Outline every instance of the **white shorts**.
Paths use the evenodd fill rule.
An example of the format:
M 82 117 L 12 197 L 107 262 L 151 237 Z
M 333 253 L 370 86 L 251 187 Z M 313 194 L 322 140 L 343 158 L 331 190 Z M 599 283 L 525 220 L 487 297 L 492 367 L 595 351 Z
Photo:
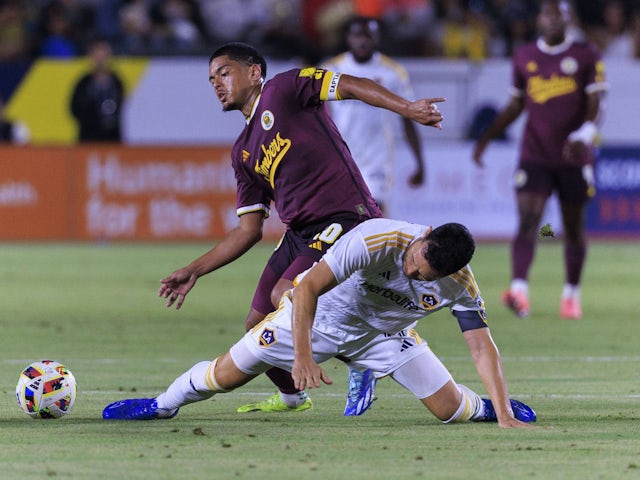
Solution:
M 347 332 L 332 325 L 323 325 L 319 329 L 315 324 L 312 333 L 313 359 L 319 364 L 337 356 L 351 360 L 350 365 L 359 370 L 370 369 L 374 371 L 377 378 L 389 375 L 419 398 L 425 398 L 438 390 L 452 377 L 446 368 L 414 329 L 404 330 L 393 335 L 383 334 L 377 331 Z M 294 361 L 294 351 L 291 330 L 291 301 L 286 295 L 278 309 L 269 315 L 234 345 L 230 348 L 230 355 L 238 368 L 248 374 L 259 374 L 274 366 L 291 372 Z M 401 367 L 411 361 L 411 374 Z M 397 375 L 392 375 L 401 368 Z

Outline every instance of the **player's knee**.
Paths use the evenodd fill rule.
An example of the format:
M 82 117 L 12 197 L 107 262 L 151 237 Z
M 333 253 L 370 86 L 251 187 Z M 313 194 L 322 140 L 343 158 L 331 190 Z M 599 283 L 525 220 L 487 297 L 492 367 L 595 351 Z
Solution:
M 456 384 L 451 380 L 450 380 L 433 394 L 422 399 L 423 403 L 436 418 L 446 423 L 453 421 L 457 414 L 461 403 L 461 393 Z
M 208 381 L 211 390 L 219 392 L 228 392 L 244 384 L 256 375 L 247 374 L 240 370 L 228 352 L 212 361 L 207 373 Z
M 259 312 L 257 310 L 251 309 L 248 315 L 245 323 L 245 327 L 246 331 L 250 330 L 258 324 L 264 319 L 266 315 Z
M 272 289 L 270 297 L 274 309 L 277 308 L 284 294 L 293 287 L 293 281 L 281 278 Z
M 279 294 L 275 287 L 271 293 L 270 299 L 274 308 L 278 308 L 277 307 L 282 296 L 282 294 Z

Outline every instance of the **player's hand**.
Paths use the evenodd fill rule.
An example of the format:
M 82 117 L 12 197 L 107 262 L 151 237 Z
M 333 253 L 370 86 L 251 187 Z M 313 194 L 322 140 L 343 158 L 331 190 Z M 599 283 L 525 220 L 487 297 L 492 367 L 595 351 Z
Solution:
M 294 360 L 294 362 L 291 373 L 296 388 L 300 390 L 304 390 L 308 388 L 319 388 L 321 385 L 321 381 L 326 384 L 333 384 L 332 380 L 327 375 L 321 367 L 311 359 L 307 360 Z
M 536 426 L 530 423 L 523 422 L 519 420 L 512 416 L 505 416 L 505 418 L 498 418 L 498 426 L 501 428 L 537 428 Z
M 587 148 L 585 144 L 579 141 L 574 141 L 572 142 L 567 140 L 563 146 L 563 155 L 566 160 L 572 163 L 581 156 L 582 156 Z
M 472 159 L 477 166 L 482 167 L 485 165 L 482 159 L 484 152 L 488 144 L 485 142 L 478 141 L 475 145 L 472 155 Z
M 408 181 L 410 186 L 416 187 L 422 185 L 424 182 L 424 168 L 419 168 L 409 177 Z
M 445 119 L 436 104 L 447 100 L 444 98 L 426 98 L 413 102 L 409 105 L 407 118 L 409 118 L 423 125 L 432 126 L 441 130 L 442 128 L 441 122 Z
M 167 277 L 160 280 L 161 285 L 158 291 L 158 296 L 168 299 L 165 307 L 170 307 L 175 304 L 175 309 L 180 309 L 184 301 L 186 296 L 196 283 L 198 277 L 190 271 L 185 268 L 177 270 Z

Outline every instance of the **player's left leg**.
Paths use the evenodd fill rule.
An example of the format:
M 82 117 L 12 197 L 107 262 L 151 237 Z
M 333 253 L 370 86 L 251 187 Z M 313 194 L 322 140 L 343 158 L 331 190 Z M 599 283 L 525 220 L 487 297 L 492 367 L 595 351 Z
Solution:
M 558 173 L 558 190 L 564 230 L 563 240 L 564 246 L 565 282 L 561 296 L 560 317 L 564 319 L 580 319 L 582 315 L 580 296 L 580 282 L 587 254 L 587 238 L 585 230 L 585 222 L 586 206 L 589 199 L 594 193 L 593 168 L 588 165 L 583 167 L 574 167 L 563 170 Z
M 587 253 L 587 242 L 584 230 L 585 205 L 562 203 L 561 207 L 564 230 L 564 248 L 565 282 L 561 296 L 560 317 L 566 319 L 580 319 L 582 315 L 580 296 L 580 281 Z
M 408 361 L 393 372 L 391 377 L 414 394 L 440 420 L 445 423 L 472 421 L 498 421 L 491 400 L 481 398 L 478 394 L 467 387 L 456 383 L 446 368 L 430 349 L 426 349 L 424 352 Z M 515 418 L 524 422 L 532 422 L 536 420 L 535 412 L 529 407 L 523 403 L 512 399 L 510 402 Z

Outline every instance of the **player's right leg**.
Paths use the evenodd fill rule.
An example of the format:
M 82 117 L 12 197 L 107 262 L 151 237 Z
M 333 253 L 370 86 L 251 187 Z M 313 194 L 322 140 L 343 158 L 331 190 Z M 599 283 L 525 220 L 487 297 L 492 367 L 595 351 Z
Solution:
M 517 190 L 517 201 L 519 220 L 518 230 L 511 244 L 512 279 L 509 289 L 503 292 L 501 299 L 502 303 L 516 315 L 521 318 L 527 317 L 530 312 L 530 306 L 528 286 L 528 274 L 534 258 L 539 224 L 541 220 L 548 195 L 539 191 Z
M 145 398 L 127 399 L 112 403 L 105 407 L 102 414 L 104 419 L 111 420 L 147 420 L 172 418 L 177 414 L 180 407 L 207 399 L 218 393 L 228 392 L 248 382 L 268 367 L 249 353 L 245 352 L 241 355 L 245 365 L 242 370 L 237 366 L 230 351 L 212 361 L 204 361 L 196 364 L 180 376 L 169 386 L 167 390 L 154 398 Z M 234 348 L 242 350 L 240 341 Z

